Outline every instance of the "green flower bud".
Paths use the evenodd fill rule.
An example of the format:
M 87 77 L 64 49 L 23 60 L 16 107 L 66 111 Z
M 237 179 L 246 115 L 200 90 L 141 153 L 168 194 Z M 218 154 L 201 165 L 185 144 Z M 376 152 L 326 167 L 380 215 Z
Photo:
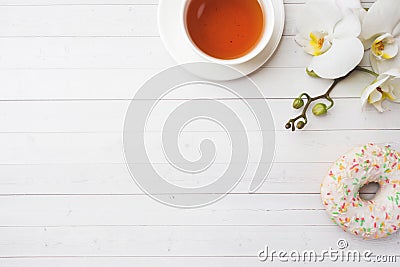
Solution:
M 306 68 L 306 72 L 310 77 L 319 78 L 321 78 L 312 70 L 308 70 L 310 69 Z
M 302 98 L 296 98 L 293 103 L 293 108 L 295 109 L 299 109 L 304 106 L 304 102 Z
M 285 126 L 286 129 L 290 129 L 292 127 L 291 123 L 287 123 Z
M 328 110 L 326 104 L 322 103 L 318 103 L 313 107 L 312 111 L 315 116 L 319 116 L 324 115 L 326 114 Z
M 301 121 L 300 120 L 297 124 L 297 129 L 303 129 L 305 126 L 305 122 Z

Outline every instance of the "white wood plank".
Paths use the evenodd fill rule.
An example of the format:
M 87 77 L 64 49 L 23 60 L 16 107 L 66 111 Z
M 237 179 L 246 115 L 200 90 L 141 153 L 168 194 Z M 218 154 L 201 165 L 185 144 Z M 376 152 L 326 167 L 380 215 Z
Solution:
M 0 43 L 0 49 L 2 52 L 2 57 L 0 63 L 0 69 L 51 69 L 64 68 L 95 69 L 114 68 L 155 69 L 165 68 L 175 64 L 164 47 L 159 37 L 124 38 L 124 37 L 109 38 L 105 37 L 94 38 L 88 37 L 66 37 L 64 38 L 3 38 Z M 265 66 L 272 67 L 281 67 L 290 68 L 297 67 L 304 68 L 310 61 L 310 55 L 305 54 L 303 49 L 296 44 L 293 36 L 282 37 L 281 43 L 275 54 Z M 364 66 L 369 66 L 369 60 L 367 55 L 360 64 Z
M 303 4 L 307 1 L 303 0 L 283 0 L 285 4 Z M 362 0 L 359 2 L 364 3 L 373 3 L 377 0 Z
M 30 6 L 39 5 L 133 5 L 131 4 L 138 5 L 145 5 L 143 4 L 153 5 L 158 4 L 159 0 L 84 0 L 86 1 L 80 0 L 56 0 L 58 1 L 46 0 L 1 0 L 0 5 L 26 5 Z M 305 3 L 305 0 L 283 0 L 284 3 L 289 4 L 300 4 Z M 371 3 L 375 2 L 375 0 L 361 0 L 362 3 Z
M 157 5 L 159 1 L 157 0 L 84 0 L 86 1 L 80 0 L 59 0 L 55 1 L 51 0 L 1 0 L 0 5 L 11 6 L 49 6 L 60 5 L 64 6 L 77 5 Z M 362 0 L 365 1 L 372 1 L 370 0 Z M 287 0 L 292 1 L 294 0 Z
M 144 194 L 140 188 L 133 182 L 125 164 L 57 164 L 19 165 L 0 165 L 0 195 L 7 195 L 77 195 L 81 194 L 88 195 L 110 194 L 115 195 Z M 296 193 L 319 194 L 322 180 L 332 163 L 274 163 L 266 181 L 256 193 L 263 194 L 273 194 Z M 169 182 L 188 187 L 195 187 L 201 185 L 203 176 L 198 178 L 188 177 L 175 169 L 171 170 L 169 164 L 154 164 L 158 172 L 168 178 Z M 247 173 L 232 192 L 234 194 L 248 194 L 252 177 Z M 225 168 L 225 164 L 220 164 L 216 168 L 218 173 Z M 248 169 L 255 170 L 259 164 L 249 164 Z M 370 194 L 373 190 L 362 191 Z
M 160 227 L 138 226 L 101 227 L 15 227 L 0 228 L 0 235 L 2 239 L 0 246 L 0 253 L 1 257 L 34 256 L 232 256 L 254 256 L 267 245 L 272 249 L 298 250 L 313 249 L 321 251 L 330 247 L 335 248 L 338 238 L 346 238 L 351 249 L 370 250 L 377 254 L 391 254 L 398 255 L 398 233 L 387 239 L 377 240 L 367 242 L 358 237 L 344 233 L 339 227 L 333 225 L 324 227 L 294 226 L 206 226 L 202 227 L 192 226 Z
M 2 164 L 49 164 L 114 163 L 123 163 L 122 134 L 106 133 L 12 133 L 2 133 L 0 137 L 0 145 L 2 149 L 0 160 Z M 398 130 L 376 130 L 367 131 L 359 130 L 350 130 L 348 131 L 306 131 L 295 133 L 285 131 L 278 134 L 276 145 L 279 149 L 276 150 L 275 162 L 333 162 L 341 155 L 355 146 L 362 145 L 369 142 L 380 143 L 398 143 Z M 149 133 L 146 149 L 154 159 L 151 163 L 168 163 L 159 153 L 161 146 L 161 140 L 158 140 L 158 133 Z M 194 138 L 204 137 L 204 133 L 193 132 L 189 139 L 185 137 L 180 142 L 180 149 L 186 157 L 198 157 L 198 151 L 193 142 Z M 258 135 L 249 132 L 250 148 L 249 163 L 258 163 L 258 145 L 252 141 L 253 137 Z M 209 137 L 220 141 L 227 136 L 214 131 Z M 217 153 L 221 158 L 226 156 L 228 148 Z M 227 161 L 216 161 L 216 163 L 227 163 Z
M 284 194 L 279 195 L 247 194 L 236 194 L 227 196 L 223 199 L 209 206 L 195 209 L 183 209 L 168 207 L 155 201 L 146 195 L 115 196 L 0 196 L 0 212 L 8 215 L 0 217 L 0 226 L 22 226 L 48 226 L 71 225 L 87 226 L 94 225 L 183 225 L 288 225 L 317 225 L 328 226 L 333 225 L 322 206 L 320 195 Z M 179 194 L 174 197 L 179 198 Z
M 334 247 L 339 237 L 346 237 L 352 249 L 370 249 L 377 253 L 398 254 L 399 244 L 396 236 L 386 240 L 366 242 L 344 233 L 330 222 L 321 206 L 318 193 L 320 180 L 333 160 L 352 146 L 372 141 L 383 142 L 398 141 L 398 130 L 399 126 L 395 117 L 398 107 L 392 106 L 393 111 L 382 115 L 369 108 L 364 114 L 358 110 L 358 97 L 362 86 L 355 86 L 352 81 L 340 86 L 334 95 L 339 98 L 336 108 L 327 118 L 314 120 L 307 131 L 294 134 L 284 131 L 278 133 L 277 158 L 269 179 L 257 194 L 246 195 L 251 176 L 247 175 L 233 193 L 214 205 L 197 210 L 178 210 L 165 207 L 145 196 L 132 181 L 123 162 L 121 127 L 128 101 L 143 82 L 161 69 L 175 64 L 166 51 L 157 35 L 156 14 L 158 0 L 0 0 L 0 48 L 2 52 L 0 63 L 1 88 L 0 99 L 25 101 L 0 101 L 0 214 L 0 266 L 12 266 L 178 266 L 246 266 L 261 265 L 254 256 L 266 243 L 276 249 L 316 249 Z M 294 114 L 290 109 L 291 98 L 306 90 L 313 94 L 321 92 L 329 85 L 328 81 L 311 79 L 304 74 L 304 68 L 310 60 L 293 41 L 295 24 L 294 17 L 305 0 L 285 0 L 287 16 L 285 35 L 276 56 L 260 71 L 252 76 L 260 86 L 266 98 L 272 98 L 271 105 L 278 127 Z M 178 173 L 172 173 L 175 182 L 193 185 L 197 180 L 187 180 Z M 171 172 L 161 158 L 156 158 L 155 163 L 165 174 Z M 359 76 L 355 79 L 364 86 L 369 82 L 367 76 Z M 354 109 L 354 122 L 342 119 Z M 209 131 L 219 143 L 223 136 L 219 132 Z M 152 152 L 160 148 L 154 132 Z M 195 128 L 193 134 L 199 136 L 209 133 Z M 194 156 L 192 147 L 188 146 L 187 155 Z M 184 139 L 184 144 L 194 145 L 192 141 Z M 366 57 L 361 65 L 370 66 Z M 61 101 L 74 99 L 87 101 Z M 257 133 L 250 131 L 250 138 Z M 249 170 L 257 166 L 251 163 Z
M 0 95 L 0 100 L 40 100 L 105 99 L 132 99 L 135 94 L 146 81 L 162 70 L 159 69 L 64 69 L 4 69 L 0 71 L 2 88 Z M 312 78 L 306 75 L 304 66 L 299 68 L 263 68 L 249 77 L 257 84 L 265 98 L 288 98 L 292 99 L 304 91 L 316 96 L 328 88 L 331 82 L 323 79 Z M 349 79 L 341 82 L 333 92 L 332 97 L 360 97 L 361 91 L 374 78 L 367 74 L 356 71 Z M 215 92 L 210 92 L 210 97 L 216 97 Z
M 31 36 L 36 37 L 51 36 L 49 37 L 72 36 L 158 36 L 157 13 L 157 5 L 62 5 L 52 5 L 42 6 L 38 5 L 28 6 L 0 6 L 0 22 L 2 26 L 0 30 L 0 37 L 26 37 Z
M 0 195 L 10 194 L 14 195 L 19 194 L 71 194 L 75 195 L 80 194 L 143 194 L 139 187 L 134 183 L 125 164 L 41 164 L 39 165 L 0 165 Z M 271 171 L 265 183 L 257 192 L 260 193 L 310 193 L 319 194 L 321 181 L 332 163 L 328 162 L 326 163 L 275 163 L 272 167 Z M 177 170 L 171 170 L 168 164 L 158 164 L 154 167 L 162 174 L 168 175 L 170 181 L 179 185 L 191 187 L 198 186 L 198 179 L 189 179 Z M 252 176 L 245 175 L 242 180 L 233 191 L 235 193 L 248 193 Z M 255 164 L 250 164 L 248 168 L 253 171 L 259 165 Z M 220 168 L 224 168 L 226 164 L 221 164 Z
M 43 133 L 77 133 L 81 132 L 90 133 L 98 132 L 105 133 L 122 133 L 127 109 L 130 101 L 126 100 L 116 100 L 94 101 L 86 100 L 84 101 L 10 101 L 2 102 L 0 106 L 0 133 Z M 366 107 L 362 110 L 359 98 L 352 99 L 336 99 L 334 107 L 327 116 L 320 118 L 309 114 L 309 124 L 305 130 L 351 130 L 400 129 L 400 121 L 396 119 L 400 109 L 400 105 L 393 103 L 384 103 L 390 110 L 385 113 L 378 113 L 373 106 Z M 298 110 L 292 108 L 292 99 L 269 99 L 268 103 L 274 117 L 276 131 L 287 131 L 284 127 L 288 120 L 300 114 Z M 145 129 L 150 132 L 159 132 L 168 115 L 176 108 L 188 100 L 165 100 L 157 103 L 157 110 L 153 110 Z M 244 122 L 246 130 L 252 132 L 257 132 L 261 130 L 257 124 L 250 110 L 244 106 L 245 101 L 221 99 L 217 101 L 232 109 Z M 207 121 L 199 121 L 184 130 L 188 132 L 220 132 L 224 131 L 216 124 L 211 124 Z M 267 100 L 259 99 L 246 100 L 251 105 L 258 105 Z M 343 119 L 349 111 L 353 116 L 348 119 Z
M 2 26 L 0 29 L 0 37 L 36 37 L 89 36 L 95 37 L 102 36 L 108 37 L 117 36 L 159 36 L 157 21 L 157 5 L 120 5 L 116 4 L 108 5 L 43 5 L 0 5 L 0 15 Z M 302 4 L 285 5 L 285 26 L 284 35 L 296 35 L 296 14 L 301 13 Z M 84 21 L 85 27 L 81 26 Z M 35 17 L 30 15 L 35 13 Z
M 29 267 L 33 266 L 50 267 L 58 266 L 59 267 L 92 267 L 115 266 L 124 267 L 141 266 L 164 267 L 185 267 L 189 266 L 194 267 L 202 267 L 206 266 L 211 267 L 222 267 L 229 266 L 233 267 L 254 266 L 260 266 L 271 265 L 271 263 L 259 262 L 256 257 L 59 257 L 55 258 L 50 257 L 40 258 L 0 258 L 0 264 L 9 267 Z M 372 266 L 377 263 L 360 261 L 362 262 L 341 262 L 339 266 Z M 322 264 L 313 262 L 309 263 L 302 262 L 291 262 L 289 266 L 303 266 L 308 265 L 315 266 L 319 266 Z M 290 263 L 275 260 L 272 266 L 288 266 Z M 323 266 L 338 266 L 337 262 L 324 261 Z
M 0 44 L 0 49 L 4 52 L 0 64 L 0 69 L 27 68 L 127 68 L 143 68 L 166 67 L 174 63 L 163 46 L 159 38 L 93 38 L 87 37 L 85 38 L 28 38 L 4 38 Z

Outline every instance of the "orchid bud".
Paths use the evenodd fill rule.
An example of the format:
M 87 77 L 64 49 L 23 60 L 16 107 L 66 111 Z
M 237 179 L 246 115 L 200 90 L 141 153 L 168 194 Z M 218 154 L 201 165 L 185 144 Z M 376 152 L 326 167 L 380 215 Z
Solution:
M 306 68 L 306 72 L 310 77 L 319 78 L 321 78 L 312 70 L 308 70 L 310 69 Z
M 297 124 L 297 129 L 303 129 L 305 126 L 305 122 L 301 121 L 300 120 Z
M 313 107 L 312 111 L 315 116 L 321 116 L 326 114 L 328 109 L 327 108 L 326 104 L 322 103 L 318 103 Z
M 296 109 L 300 109 L 302 106 L 303 108 L 304 102 L 302 98 L 296 98 L 293 103 L 293 108 Z

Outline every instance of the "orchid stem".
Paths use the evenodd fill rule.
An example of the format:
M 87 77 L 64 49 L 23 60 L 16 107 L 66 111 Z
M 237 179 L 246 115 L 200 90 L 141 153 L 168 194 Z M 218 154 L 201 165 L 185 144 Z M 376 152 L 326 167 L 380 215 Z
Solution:
M 355 70 L 367 73 L 372 75 L 376 77 L 377 77 L 380 75 L 375 72 L 371 70 L 361 67 L 357 66 L 355 69 Z
M 312 103 L 318 100 L 323 99 L 324 99 L 330 102 L 330 104 L 326 109 L 328 110 L 334 106 L 334 102 L 332 98 L 330 97 L 330 93 L 332 92 L 339 82 L 346 78 L 349 74 L 345 76 L 334 80 L 332 84 L 324 94 L 315 97 L 311 97 L 306 93 L 301 94 L 299 98 L 303 98 L 305 95 L 307 99 L 307 103 L 304 106 L 302 113 L 298 116 L 290 120 L 289 121 L 286 125 L 286 129 L 290 129 L 295 132 L 297 126 L 297 129 L 302 129 L 308 122 L 307 113 L 309 108 Z M 299 128 L 299 123 L 296 127 L 296 122 L 300 120 L 302 119 L 301 123 Z
M 353 71 L 344 76 L 334 80 L 332 84 L 324 94 L 314 97 L 312 97 L 306 93 L 302 93 L 296 100 L 301 102 L 300 106 L 295 108 L 301 108 L 305 96 L 307 101 L 304 106 L 302 113 L 298 116 L 290 120 L 285 126 L 286 129 L 290 129 L 294 132 L 296 129 L 303 129 L 308 122 L 307 113 L 309 108 L 312 103 L 320 99 L 324 99 L 330 102 L 330 106 L 324 106 L 324 113 L 313 113 L 317 116 L 325 114 L 326 112 L 334 106 L 334 102 L 330 95 L 338 83 L 349 76 L 355 70 L 367 73 L 376 77 L 380 76 L 373 71 L 362 67 L 357 66 Z

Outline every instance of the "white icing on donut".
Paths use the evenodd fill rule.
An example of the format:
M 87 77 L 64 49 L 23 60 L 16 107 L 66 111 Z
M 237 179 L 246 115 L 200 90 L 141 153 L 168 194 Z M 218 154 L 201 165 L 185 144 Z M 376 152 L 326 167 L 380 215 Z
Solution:
M 321 187 L 321 195 L 323 203 L 332 220 L 346 231 L 361 236 L 366 239 L 375 239 L 385 237 L 397 231 L 400 226 L 400 158 L 398 153 L 388 146 L 383 148 L 373 144 L 368 144 L 360 148 L 354 149 L 350 152 L 344 155 L 334 164 L 325 178 Z M 359 193 L 360 188 L 371 182 L 379 183 L 380 188 L 373 199 L 368 201 L 360 198 Z

